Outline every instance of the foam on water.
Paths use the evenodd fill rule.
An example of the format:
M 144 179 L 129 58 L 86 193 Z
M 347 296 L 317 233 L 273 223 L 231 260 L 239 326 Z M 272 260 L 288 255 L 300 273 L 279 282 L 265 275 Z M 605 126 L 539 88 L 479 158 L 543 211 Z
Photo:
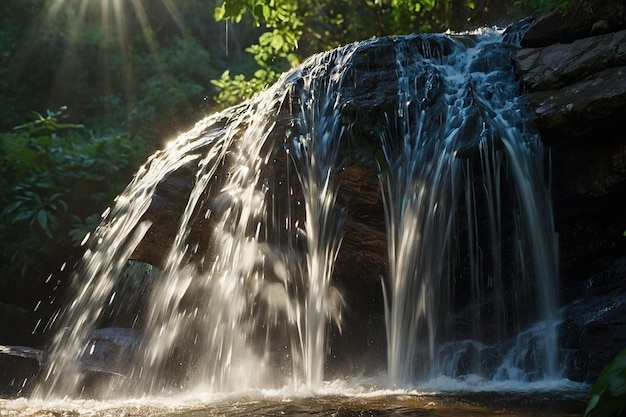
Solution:
M 439 377 L 412 388 L 395 389 L 377 388 L 377 383 L 385 383 L 384 379 L 345 379 L 326 382 L 316 389 L 286 387 L 279 389 L 250 389 L 228 393 L 215 393 L 199 390 L 173 396 L 155 396 L 140 398 L 102 401 L 98 400 L 60 399 L 56 400 L 26 399 L 0 400 L 0 415 L 21 417 L 59 415 L 86 416 L 119 416 L 124 415 L 163 416 L 199 415 L 206 416 L 228 415 L 233 416 L 262 415 L 297 415 L 297 412 L 289 412 L 289 407 L 297 407 L 300 414 L 315 416 L 331 416 L 341 410 L 349 415 L 351 410 L 359 415 L 368 410 L 378 410 L 376 415 L 413 415 L 418 412 L 422 415 L 441 415 L 436 413 L 428 414 L 428 410 L 443 409 L 442 415 L 447 415 L 446 406 L 452 413 L 456 412 L 454 404 L 463 403 L 465 398 L 473 399 L 473 394 L 485 393 L 491 396 L 506 395 L 511 405 L 529 400 L 528 394 L 541 404 L 541 399 L 545 398 L 544 416 L 576 415 L 549 411 L 550 407 L 554 407 L 554 398 L 545 396 L 555 392 L 567 402 L 573 404 L 569 409 L 583 408 L 588 386 L 566 380 L 521 384 L 516 382 L 495 384 L 479 379 L 468 378 L 457 380 L 445 377 Z M 465 410 L 462 415 L 475 415 L 467 412 L 473 411 L 478 415 L 490 415 L 489 410 Z M 511 415 L 536 416 L 533 410 L 527 414 L 515 413 L 509 408 Z M 492 411 L 494 416 L 501 415 L 502 410 L 497 407 Z

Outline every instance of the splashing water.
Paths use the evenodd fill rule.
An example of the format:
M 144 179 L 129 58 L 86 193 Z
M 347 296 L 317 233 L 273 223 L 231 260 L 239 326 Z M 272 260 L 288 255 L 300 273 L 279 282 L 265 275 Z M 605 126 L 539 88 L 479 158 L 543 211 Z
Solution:
M 79 359 L 83 354 L 85 342 L 108 301 L 112 298 L 111 293 L 126 263 L 135 247 L 144 236 L 150 224 L 141 220 L 142 216 L 149 207 L 153 193 L 159 181 L 168 173 L 195 159 L 193 155 L 188 155 L 198 144 L 194 142 L 180 141 L 177 146 L 171 146 L 164 151 L 154 155 L 140 171 L 128 187 L 126 193 L 117 198 L 115 209 L 103 213 L 103 221 L 91 238 L 90 247 L 84 254 L 80 270 L 76 275 L 80 274 L 81 281 L 76 283 L 76 294 L 74 300 L 55 315 L 49 325 L 57 329 L 52 341 L 51 359 L 42 370 L 44 383 L 35 386 L 34 396 L 48 396 L 54 393 L 75 393 L 81 382 L 81 373 L 79 367 Z M 198 132 L 190 132 L 191 136 Z
M 106 385 L 103 396 L 145 396 L 200 388 L 213 393 L 291 385 L 315 389 L 323 385 L 331 326 L 341 331 L 349 299 L 334 282 L 334 274 L 350 204 L 339 200 L 342 173 L 349 159 L 356 123 L 346 122 L 345 112 L 354 99 L 347 90 L 359 88 L 359 59 L 368 58 L 379 41 L 393 44 L 393 59 L 388 68 L 396 77 L 394 105 L 385 107 L 374 133 L 381 151 L 379 174 L 387 237 L 388 273 L 382 285 L 387 343 L 387 384 L 404 387 L 439 376 L 477 375 L 491 379 L 540 380 L 558 377 L 556 241 L 539 137 L 533 132 L 507 58 L 512 46 L 497 32 L 469 35 L 422 35 L 359 42 L 313 57 L 252 100 L 201 121 L 196 127 L 150 158 L 95 231 L 73 279 L 73 301 L 53 317 L 50 359 L 44 366 L 32 395 L 44 398 L 80 395 L 85 383 L 81 361 L 95 350 L 89 336 L 106 322 L 125 321 L 142 332 L 141 343 L 126 360 L 126 368 Z M 168 177 L 189 171 L 192 185 L 172 243 L 157 276 L 137 283 L 144 298 L 123 308 L 127 276 L 123 269 L 156 220 L 147 213 Z

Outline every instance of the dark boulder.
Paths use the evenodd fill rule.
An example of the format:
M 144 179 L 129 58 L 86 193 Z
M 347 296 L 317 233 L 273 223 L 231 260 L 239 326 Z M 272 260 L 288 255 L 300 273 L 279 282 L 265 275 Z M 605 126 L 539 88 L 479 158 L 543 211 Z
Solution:
M 534 25 L 529 28 L 522 40 L 522 47 L 541 47 L 557 43 L 569 43 L 575 40 L 594 35 L 611 32 L 626 28 L 626 2 L 622 0 L 571 0 L 565 10 L 556 10 L 538 18 Z

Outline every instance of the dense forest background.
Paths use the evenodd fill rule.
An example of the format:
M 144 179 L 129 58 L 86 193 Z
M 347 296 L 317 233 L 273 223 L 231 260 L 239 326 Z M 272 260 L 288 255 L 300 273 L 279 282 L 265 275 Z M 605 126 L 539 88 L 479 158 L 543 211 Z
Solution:
M 237 103 L 271 84 L 284 72 L 312 54 L 361 39 L 418 32 L 466 31 L 487 25 L 503 27 L 522 18 L 566 6 L 562 0 L 140 0 L 3 0 L 0 10 L 0 305 L 13 304 L 32 311 L 40 293 L 48 295 L 82 254 L 81 242 L 98 223 L 102 212 L 110 206 L 148 156 L 208 114 Z

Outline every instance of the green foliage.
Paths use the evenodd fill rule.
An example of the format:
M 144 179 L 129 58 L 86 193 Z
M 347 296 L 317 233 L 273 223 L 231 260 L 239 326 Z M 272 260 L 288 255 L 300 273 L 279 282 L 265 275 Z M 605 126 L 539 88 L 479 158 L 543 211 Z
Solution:
M 247 13 L 251 15 L 254 23 L 257 27 L 263 26 L 265 31 L 261 33 L 256 44 L 247 47 L 245 51 L 251 54 L 258 67 L 250 78 L 243 74 L 238 74 L 231 78 L 230 71 L 223 72 L 221 78 L 211 82 L 220 90 L 215 100 L 220 108 L 231 106 L 251 96 L 277 81 L 281 73 L 290 67 L 299 64 L 300 60 L 295 52 L 302 34 L 301 28 L 304 24 L 297 1 L 226 0 L 214 10 L 216 20 L 229 20 L 235 22 L 241 22 L 243 16 Z
M 249 98 L 276 80 L 279 75 L 274 71 L 258 70 L 251 79 L 247 79 L 245 75 L 239 74 L 232 77 L 229 71 L 225 71 L 218 80 L 212 80 L 211 83 L 216 86 L 219 90 L 216 100 L 221 108 L 225 108 L 233 106 L 237 104 L 241 101 Z
M 564 5 L 565 0 L 517 0 L 513 1 L 491 0 L 450 0 L 446 1 L 424 0 L 352 0 L 316 2 L 305 0 L 222 0 L 215 10 L 215 19 L 239 23 L 248 15 L 262 31 L 257 42 L 246 49 L 254 58 L 259 70 L 231 76 L 232 71 L 223 73 L 221 78 L 212 82 L 219 90 L 216 101 L 220 107 L 229 106 L 249 97 L 277 79 L 281 73 L 298 64 L 306 57 L 350 42 L 375 37 L 399 35 L 418 32 L 442 32 L 447 30 L 462 31 L 485 25 L 507 24 L 530 13 L 546 11 Z
M 47 237 L 51 239 L 58 226 L 58 220 L 57 216 L 62 212 L 67 212 L 67 205 L 65 201 L 61 199 L 62 193 L 56 193 L 50 194 L 53 184 L 42 182 L 35 184 L 26 184 L 22 186 L 16 186 L 12 190 L 16 196 L 16 201 L 5 208 L 2 212 L 3 216 L 9 217 L 11 225 L 18 224 L 22 221 L 27 221 L 31 231 L 36 230 L 35 226 L 39 226 L 38 231 L 44 232 Z
M 201 105 L 209 94 L 210 79 L 217 77 L 217 71 L 208 67 L 211 57 L 208 51 L 197 41 L 191 38 L 175 38 L 158 50 L 158 57 L 148 54 L 135 57 L 136 80 L 133 84 L 137 91 L 137 101 L 132 103 L 123 124 L 131 134 L 142 137 L 164 139 L 163 134 L 170 135 L 187 128 L 200 118 L 202 109 Z
M 626 349 L 615 357 L 602 371 L 590 391 L 590 399 L 585 413 L 585 417 L 616 417 L 626 414 Z
M 164 140 L 188 128 L 209 111 L 213 103 L 210 99 L 216 92 L 210 81 L 216 78 L 231 64 L 218 40 L 223 37 L 223 29 L 213 20 L 214 0 L 145 1 L 121 2 L 114 8 L 107 2 L 75 0 L 63 0 L 52 2 L 45 0 L 8 0 L 0 8 L 0 95 L 7 98 L 0 110 L 0 130 L 6 130 L 25 121 L 24 116 L 32 109 L 68 105 L 72 110 L 71 118 L 99 130 L 114 128 L 147 142 L 150 152 L 162 147 Z
M 516 0 L 514 3 L 514 9 L 517 13 L 522 14 L 543 14 L 557 9 L 561 10 L 565 10 L 569 2 L 568 0 Z
M 35 120 L 16 127 L 13 131 L 0 134 L 0 214 L 0 239 L 3 243 L 0 259 L 3 266 L 1 277 L 24 277 L 37 273 L 50 272 L 62 262 L 69 259 L 57 259 L 58 254 L 69 254 L 74 246 L 82 241 L 88 227 L 94 227 L 99 215 L 128 182 L 138 163 L 137 157 L 144 153 L 130 138 L 117 134 L 99 134 L 85 129 L 80 125 L 59 122 L 67 110 L 63 108 L 57 112 L 49 112 L 44 116 L 36 113 Z

